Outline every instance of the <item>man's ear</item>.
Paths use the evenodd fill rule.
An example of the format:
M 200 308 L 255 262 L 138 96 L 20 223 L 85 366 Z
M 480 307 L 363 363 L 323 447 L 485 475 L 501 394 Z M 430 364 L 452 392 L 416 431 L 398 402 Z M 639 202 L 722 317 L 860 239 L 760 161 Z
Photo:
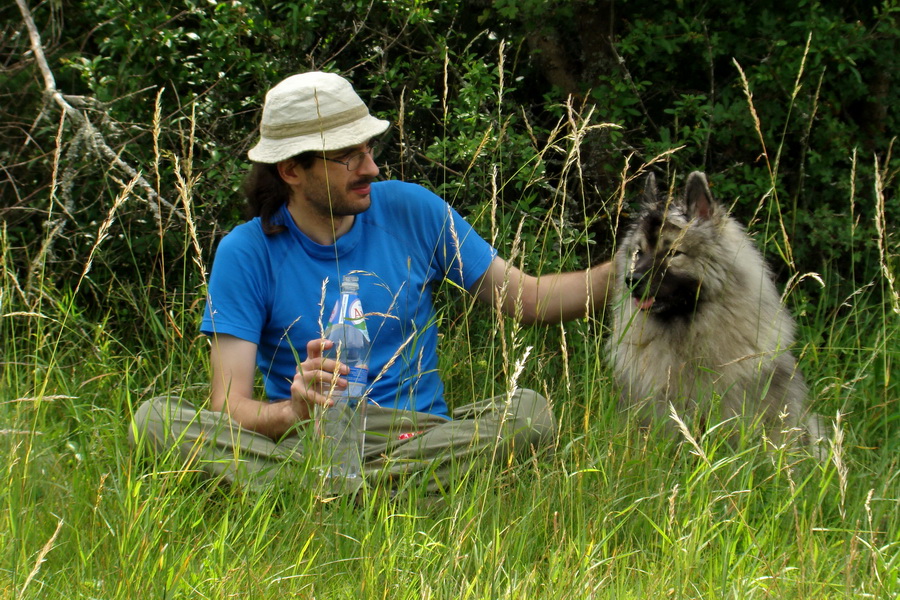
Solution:
M 287 159 L 277 163 L 276 165 L 279 175 L 286 184 L 293 185 L 299 184 L 306 180 L 305 179 L 305 171 L 294 159 Z

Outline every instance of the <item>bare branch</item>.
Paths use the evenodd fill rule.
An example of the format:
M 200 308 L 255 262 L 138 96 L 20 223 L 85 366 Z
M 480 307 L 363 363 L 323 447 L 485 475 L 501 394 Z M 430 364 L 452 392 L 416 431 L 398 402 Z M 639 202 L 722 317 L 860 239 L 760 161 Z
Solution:
M 163 222 L 159 205 L 165 206 L 170 213 L 184 219 L 183 213 L 171 203 L 161 197 L 139 171 L 124 161 L 107 143 L 102 133 L 97 131 L 84 112 L 71 104 L 68 98 L 57 89 L 55 78 L 44 53 L 40 35 L 36 27 L 30 10 L 24 0 L 16 0 L 28 32 L 35 60 L 44 82 L 44 93 L 47 98 L 58 106 L 81 130 L 80 134 L 87 143 L 88 147 L 97 157 L 107 161 L 122 171 L 131 179 L 136 180 L 138 186 L 146 195 L 145 203 L 150 209 L 159 225 Z

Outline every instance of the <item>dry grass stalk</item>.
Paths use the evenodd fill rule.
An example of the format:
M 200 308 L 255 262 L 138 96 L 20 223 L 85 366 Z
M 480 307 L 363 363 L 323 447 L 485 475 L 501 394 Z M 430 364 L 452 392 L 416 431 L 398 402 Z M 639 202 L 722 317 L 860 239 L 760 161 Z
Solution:
M 783 219 L 777 189 L 777 166 L 778 155 L 774 165 L 770 161 L 764 136 L 762 132 L 761 123 L 753 101 L 753 96 L 746 76 L 737 60 L 732 59 L 740 75 L 742 88 L 748 101 L 748 105 L 761 146 L 761 151 L 766 164 L 770 179 L 770 191 L 763 196 L 757 209 L 757 213 L 763 202 L 770 197 L 775 201 L 779 224 L 784 244 L 784 257 L 790 267 L 796 270 L 791 243 Z M 753 219 L 748 223 L 748 229 L 755 218 L 755 214 Z M 801 73 L 803 68 L 801 64 Z
M 133 178 L 116 197 L 105 219 L 99 228 L 93 245 L 89 253 L 87 261 L 76 286 L 75 291 L 76 295 L 82 283 L 92 266 L 94 256 L 100 244 L 108 237 L 108 233 L 111 226 L 119 209 L 132 194 L 134 188 L 137 183 L 137 178 Z
M 50 538 L 42 548 L 37 557 L 34 567 L 27 577 L 23 585 L 18 594 L 17 598 L 21 599 L 25 597 L 25 593 L 30 584 L 38 573 L 41 567 L 58 536 L 64 522 L 60 519 L 58 522 L 56 529 Z
M 848 481 L 848 474 L 849 470 L 844 460 L 844 434 L 842 426 L 843 415 L 838 410 L 833 428 L 835 433 L 831 442 L 832 451 L 831 455 L 832 461 L 835 466 L 838 476 L 840 499 L 839 510 L 842 520 L 846 520 L 846 510 L 845 506 Z
M 711 462 L 705 452 L 691 433 L 685 422 L 681 419 L 672 403 L 670 403 L 670 417 L 675 423 L 678 430 L 693 449 L 692 453 L 701 458 L 707 466 L 711 466 Z
M 877 240 L 880 259 L 881 269 L 889 289 L 889 297 L 892 309 L 895 314 L 900 314 L 900 296 L 897 289 L 895 276 L 889 264 L 890 256 L 888 248 L 888 228 L 885 213 L 885 191 L 893 179 L 893 174 L 888 172 L 888 165 L 890 164 L 892 148 L 889 148 L 882 168 L 879 163 L 878 156 L 875 157 L 875 193 L 876 207 L 875 222 L 877 233 Z
M 193 215 L 192 203 L 193 191 L 194 186 L 197 180 L 197 176 L 191 177 L 191 169 L 189 160 L 185 161 L 176 160 L 174 173 L 176 178 L 176 184 L 184 211 L 184 216 L 192 246 L 194 250 L 194 255 L 193 260 L 200 272 L 204 285 L 206 282 L 206 269 L 203 260 L 202 251 L 199 242 L 196 225 Z M 181 166 L 183 163 L 185 173 L 183 176 Z
M 57 192 L 60 186 L 59 169 L 63 135 L 66 113 L 62 111 L 56 135 L 51 175 L 50 198 L 48 220 L 44 226 L 46 234 L 40 250 L 30 264 L 26 284 L 26 290 L 30 293 L 35 287 L 34 283 L 36 278 L 35 274 L 41 274 L 36 277 L 41 279 L 43 272 L 43 268 L 46 263 L 46 257 L 50 254 L 52 245 L 56 238 L 63 230 L 68 220 L 73 218 L 69 209 L 63 204 L 59 204 L 57 200 Z M 62 213 L 66 216 L 53 219 L 53 209 L 58 203 L 62 209 Z M 72 147 L 78 146 L 78 136 Z
M 6 220 L 0 223 L 0 282 L 10 282 L 12 286 L 19 298 L 24 303 L 26 296 L 25 290 L 21 286 L 16 271 L 11 262 L 11 253 Z M 0 292 L 5 292 L 7 288 L 2 285 Z M 1 301 L 0 306 L 5 306 Z
M 152 125 L 153 152 L 154 158 L 153 169 L 153 173 L 155 180 L 155 187 L 158 192 L 161 188 L 160 170 L 161 156 L 161 152 L 159 142 L 161 135 L 161 101 L 162 95 L 165 90 L 163 87 L 156 95 Z M 161 228 L 161 220 L 157 223 Z

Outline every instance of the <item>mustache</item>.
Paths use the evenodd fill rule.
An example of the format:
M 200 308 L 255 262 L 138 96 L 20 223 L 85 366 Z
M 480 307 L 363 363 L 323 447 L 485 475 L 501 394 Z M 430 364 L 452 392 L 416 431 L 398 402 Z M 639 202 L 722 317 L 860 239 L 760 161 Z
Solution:
M 348 187 L 352 188 L 364 186 L 369 185 L 374 182 L 376 178 L 372 176 L 364 176 L 351 181 L 348 185 Z

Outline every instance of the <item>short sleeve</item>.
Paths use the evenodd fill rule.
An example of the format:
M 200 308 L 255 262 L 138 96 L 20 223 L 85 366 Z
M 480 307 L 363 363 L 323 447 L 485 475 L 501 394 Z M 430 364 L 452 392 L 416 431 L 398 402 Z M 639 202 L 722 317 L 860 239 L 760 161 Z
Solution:
M 239 226 L 223 238 L 216 251 L 208 286 L 207 305 L 201 325 L 201 332 L 207 335 L 226 334 L 258 344 L 268 313 L 268 295 L 270 263 L 259 225 L 252 221 Z

